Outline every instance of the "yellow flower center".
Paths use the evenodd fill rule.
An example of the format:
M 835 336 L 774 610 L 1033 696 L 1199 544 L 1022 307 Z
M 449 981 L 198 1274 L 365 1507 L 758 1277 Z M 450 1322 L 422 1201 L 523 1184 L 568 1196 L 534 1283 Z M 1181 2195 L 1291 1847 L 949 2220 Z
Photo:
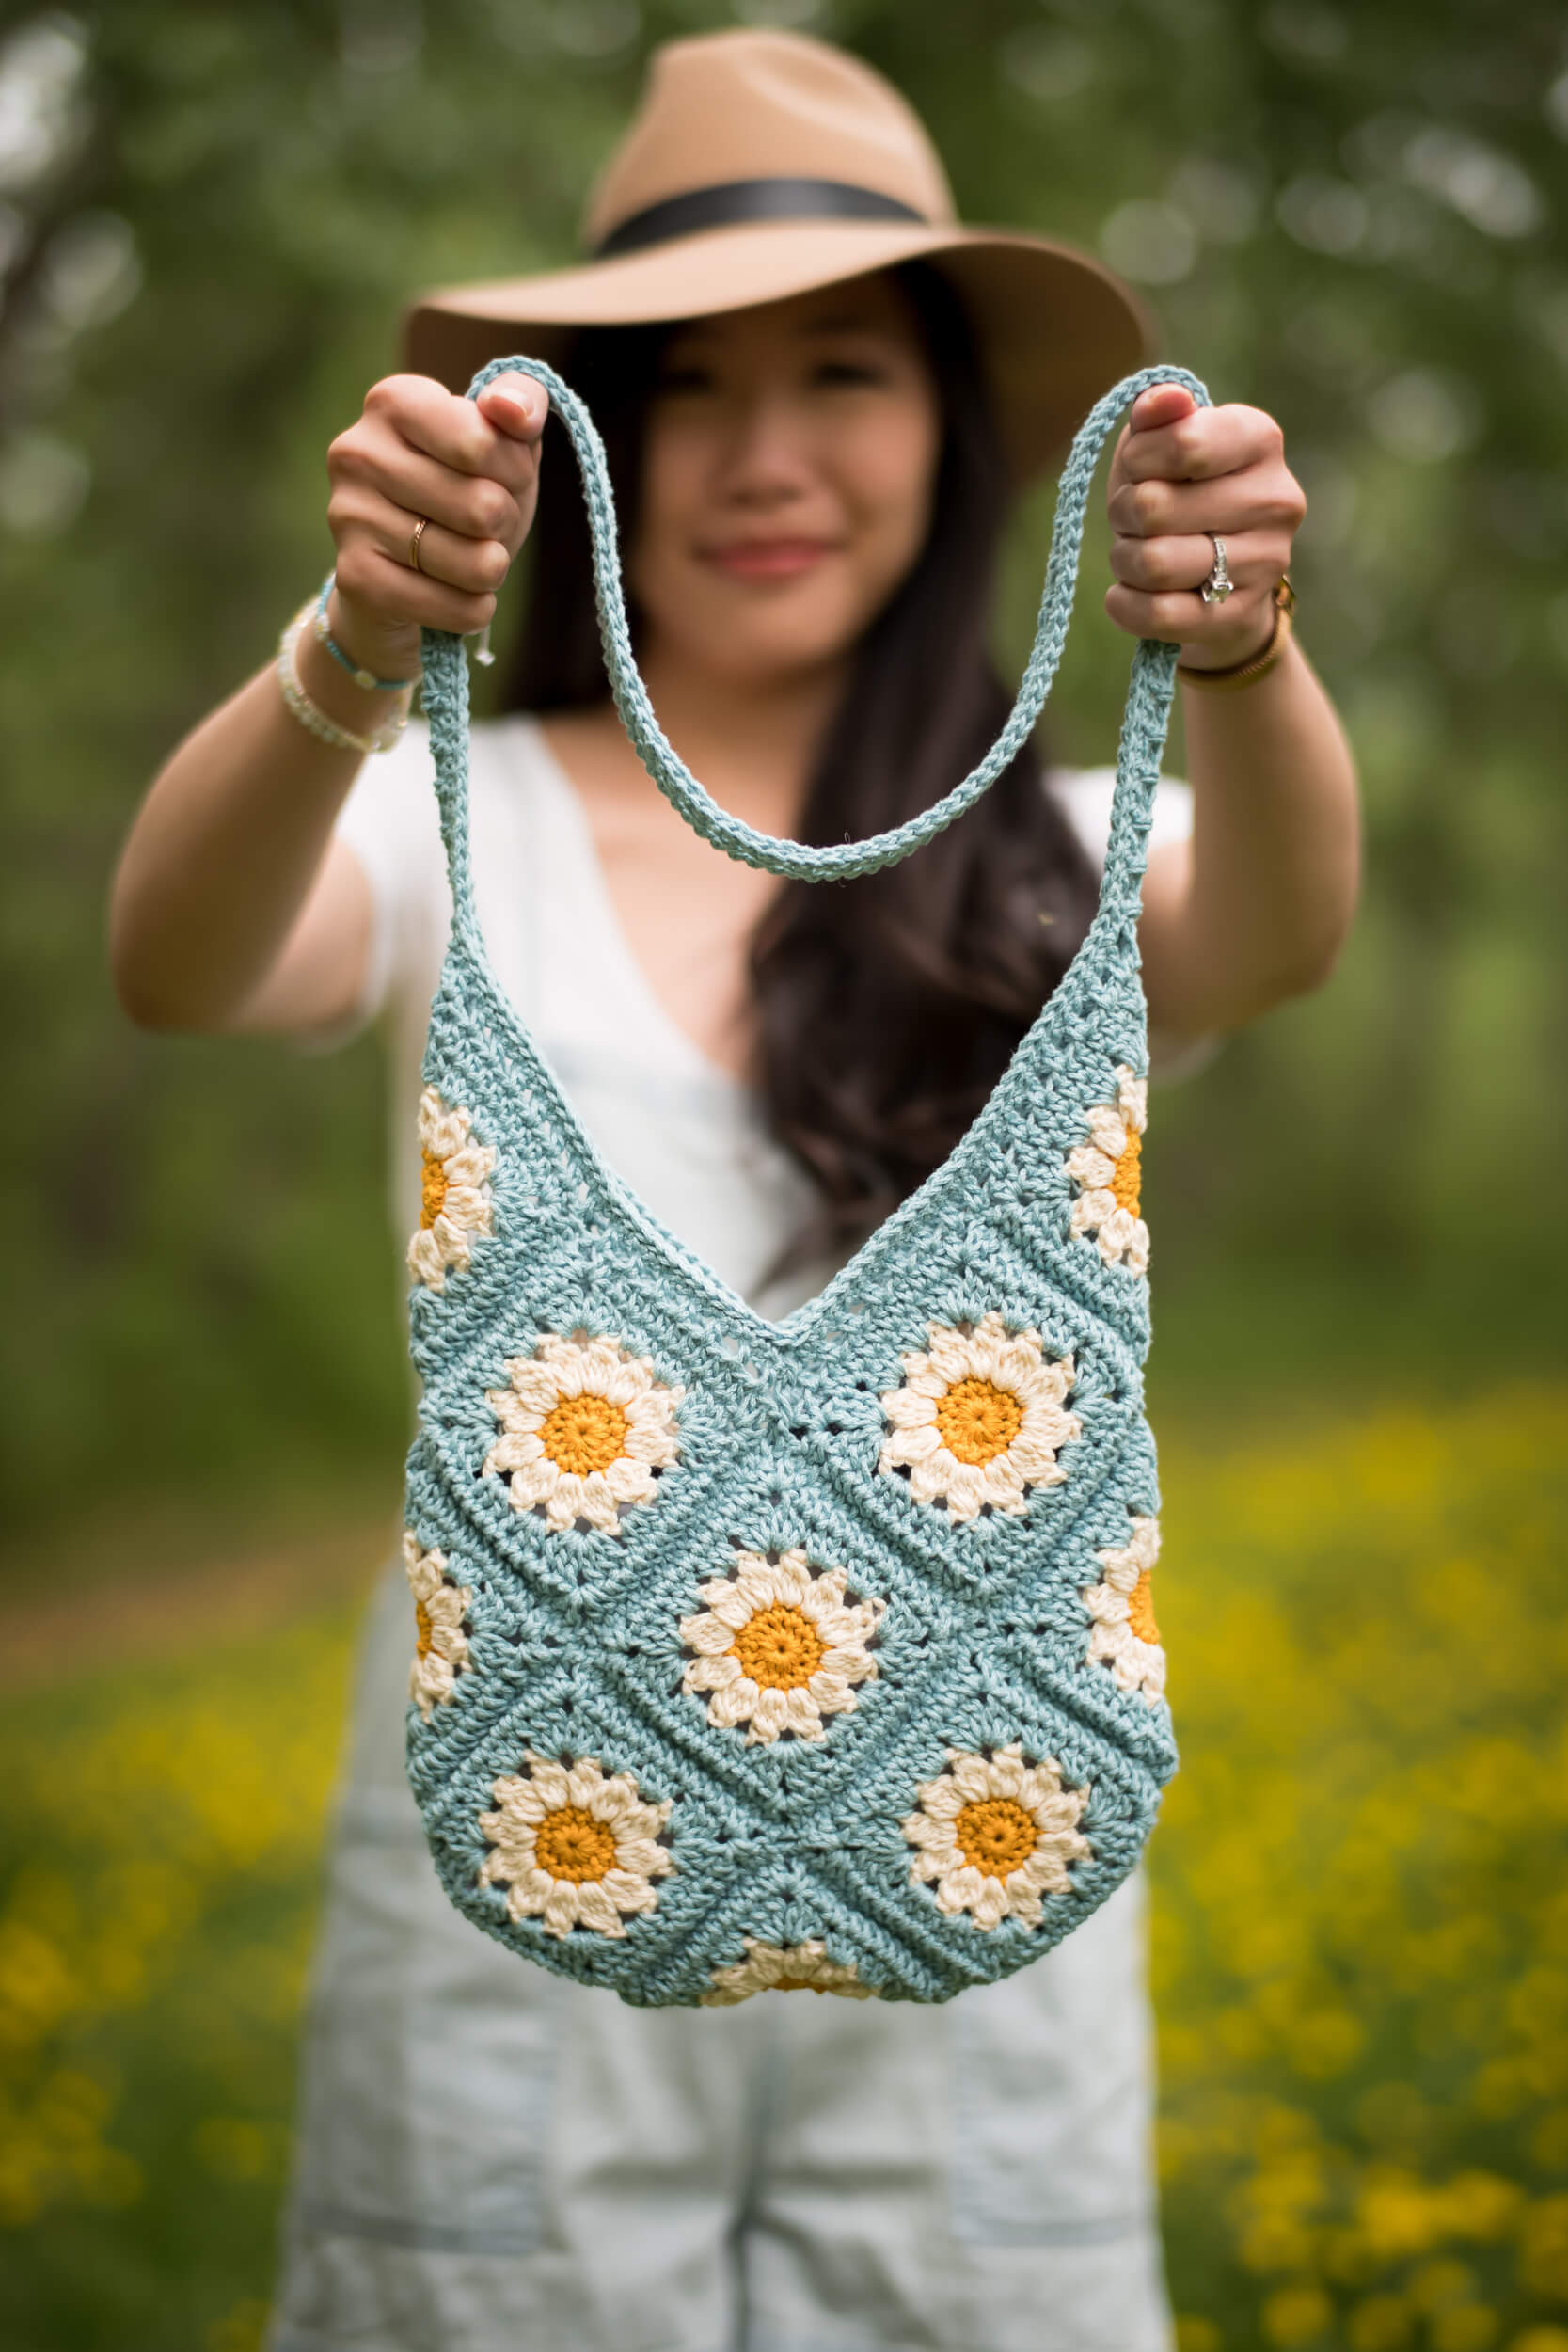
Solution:
M 611 1830 L 582 1808 L 568 1804 L 547 1814 L 535 1835 L 536 1864 L 553 1879 L 580 1883 L 602 1879 L 615 1861 L 615 1842 Z
M 1134 1216 L 1139 1214 L 1142 1138 L 1138 1132 L 1129 1125 L 1125 1149 L 1117 1160 L 1110 1188 L 1117 1204 Z
M 604 1470 L 624 1454 L 627 1431 L 626 1416 L 621 1407 L 600 1394 L 585 1392 L 574 1397 L 562 1397 L 546 1417 L 538 1433 L 546 1454 L 562 1471 L 584 1477 Z
M 820 1665 L 826 1647 L 813 1623 L 799 1607 L 778 1603 L 755 1613 L 736 1635 L 730 1651 L 740 1662 L 743 1673 L 761 1688 L 789 1690 L 804 1687 Z
M 417 1599 L 415 1605 L 417 1631 L 417 1655 L 421 1658 L 429 1654 L 433 1644 L 434 1627 L 428 1605 L 422 1600 Z
M 1015 1394 L 983 1378 L 973 1375 L 951 1385 L 936 1406 L 936 1423 L 945 1447 L 958 1461 L 971 1466 L 983 1466 L 1006 1451 L 1022 1425 L 1022 1409 Z
M 1154 1613 L 1152 1600 L 1152 1574 L 1146 1569 L 1140 1575 L 1129 1600 L 1128 1618 L 1131 1630 L 1138 1640 L 1151 1645 L 1158 1645 L 1161 1639 Z
M 421 1152 L 421 1204 L 420 1223 L 422 1230 L 431 1229 L 443 1208 L 448 1189 L 448 1181 L 443 1163 L 426 1151 Z
M 1037 1846 L 1039 1833 L 1035 1820 L 1015 1799 L 997 1797 L 967 1804 L 958 1814 L 954 1825 L 956 1841 L 963 1862 L 989 1876 L 1004 1879 L 1029 1860 Z

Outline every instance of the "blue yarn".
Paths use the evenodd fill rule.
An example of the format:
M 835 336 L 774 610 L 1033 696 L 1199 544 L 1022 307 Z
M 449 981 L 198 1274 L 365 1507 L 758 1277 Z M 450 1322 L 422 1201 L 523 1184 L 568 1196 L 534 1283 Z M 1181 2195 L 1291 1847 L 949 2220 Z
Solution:
M 1090 1110 L 1117 1104 L 1117 1072 L 1148 1070 L 1136 928 L 1150 813 L 1173 693 L 1176 647 L 1145 642 L 1134 650 L 1100 907 L 1085 939 L 980 1115 L 946 1162 L 884 1222 L 821 1294 L 778 1324 L 763 1319 L 659 1222 L 599 1158 L 490 968 L 474 907 L 467 833 L 467 680 L 460 640 L 426 631 L 423 682 L 455 915 L 432 1013 L 424 1078 L 490 1154 L 487 1221 L 439 1286 L 415 1285 L 410 1343 L 424 1391 L 408 1468 L 406 1526 L 466 1600 L 462 1658 L 439 1704 L 408 1710 L 408 1768 L 442 1885 L 466 1915 L 522 1956 L 643 2005 L 695 2004 L 757 1944 L 817 1952 L 883 1997 L 938 2001 L 1036 1960 L 1101 1904 L 1134 1866 L 1177 1759 L 1165 1706 L 1089 1656 L 1093 1623 L 1082 1597 L 1159 1502 L 1141 1376 L 1148 1338 L 1147 1281 L 1074 1228 L 1069 1154 L 1087 1140 Z M 589 509 L 602 637 L 617 709 L 650 775 L 695 831 L 739 861 L 806 881 L 867 873 L 911 853 L 970 807 L 1023 745 L 1050 689 L 1065 641 L 1094 465 L 1123 410 L 1148 386 L 1178 382 L 1207 405 L 1204 387 L 1179 368 L 1150 367 L 1118 384 L 1088 415 L 1064 469 L 1035 644 L 1013 711 L 987 759 L 931 809 L 872 840 L 816 848 L 763 835 L 717 806 L 662 736 L 630 651 L 605 455 L 587 410 L 547 366 L 517 357 L 487 366 L 471 390 L 512 370 L 541 381 L 575 444 Z M 973 1333 L 990 1318 L 1038 1339 L 1042 1365 L 1072 1363 L 1056 1479 L 1029 1483 L 1022 1504 L 955 1518 L 881 1455 L 893 1426 L 880 1400 L 904 1385 L 933 1327 Z M 848 1602 L 883 1605 L 851 1706 L 822 1716 L 823 1736 L 759 1739 L 712 1721 L 681 1629 L 738 1559 L 803 1551 L 814 1573 L 846 1571 Z M 502 1432 L 493 1395 L 548 1337 L 610 1340 L 672 1396 L 674 1454 L 614 1525 L 552 1526 L 485 1463 Z M 526 1756 L 593 1762 L 667 1813 L 647 1883 L 657 1899 L 609 1932 L 582 1922 L 556 1933 L 498 1869 L 497 1783 L 531 1775 Z M 956 1753 L 986 1758 L 1013 1747 L 1076 1793 L 1078 1846 L 1034 1922 L 942 1907 L 904 1828 Z

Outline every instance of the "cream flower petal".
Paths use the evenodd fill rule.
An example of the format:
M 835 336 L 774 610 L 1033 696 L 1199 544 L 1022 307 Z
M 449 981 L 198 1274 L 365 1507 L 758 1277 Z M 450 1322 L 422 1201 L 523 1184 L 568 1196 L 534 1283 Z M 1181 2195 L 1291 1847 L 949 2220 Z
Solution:
M 545 1461 L 544 1450 L 536 1434 L 531 1431 L 519 1430 L 507 1433 L 494 1443 L 485 1458 L 484 1474 L 499 1470 L 530 1470 Z
M 657 1891 L 644 1878 L 612 1867 L 600 1883 L 607 1899 L 614 1905 L 617 1912 L 629 1915 L 637 1915 L 652 1910 L 657 1904 Z M 623 1928 L 610 1932 L 626 1932 Z
M 543 1912 L 556 1883 L 547 1873 L 531 1865 L 527 1865 L 511 1888 L 511 1907 L 521 1915 L 536 1915 Z
M 895 1428 L 904 1431 L 935 1427 L 937 1398 L 918 1391 L 911 1385 L 890 1392 L 884 1402 L 886 1416 Z M 945 1383 L 938 1387 L 938 1396 L 945 1392 Z
M 657 1484 L 646 1463 L 623 1455 L 609 1465 L 605 1470 L 592 1472 L 592 1479 L 599 1482 L 602 1491 L 616 1503 L 649 1502 L 657 1498 Z
M 1136 1221 L 1130 1211 L 1118 1205 L 1113 1205 L 1110 1214 L 1101 1218 L 1097 1241 L 1101 1254 L 1108 1263 L 1115 1263 L 1124 1256 L 1132 1238 Z
M 1125 1120 L 1139 1133 L 1145 1132 L 1147 1124 L 1148 1080 L 1134 1076 L 1130 1067 L 1123 1065 L 1117 1067 L 1115 1073 L 1118 1088 L 1118 1104 Z
M 996 1792 L 992 1788 L 990 1760 L 981 1756 L 958 1753 L 953 1756 L 950 1769 L 952 1779 L 967 1803 L 983 1802 Z
M 734 1629 L 709 1609 L 679 1620 L 679 1633 L 683 1645 L 693 1650 L 705 1660 L 715 1661 L 728 1654 L 733 1647 Z
M 1107 1189 L 1085 1192 L 1074 1204 L 1072 1212 L 1072 1229 L 1077 1233 L 1092 1233 L 1100 1225 L 1119 1212 L 1114 1193 Z
M 758 1705 L 761 1693 L 755 1682 L 742 1673 L 711 1698 L 707 1711 L 708 1723 L 716 1728 L 733 1728 L 748 1721 Z
M 996 1370 L 990 1375 L 1001 1386 L 1010 1390 L 1026 1404 L 1031 1401 L 1040 1384 L 1042 1370 L 1037 1342 L 1033 1345 L 1027 1344 L 1022 1337 L 994 1344 L 991 1351 Z
M 619 1533 L 618 1498 L 601 1474 L 595 1472 L 587 1481 L 581 1482 L 583 1490 L 575 1516 L 583 1518 L 592 1526 L 612 1535 Z M 640 1495 L 623 1498 L 627 1501 L 641 1500 Z M 569 1517 L 562 1524 L 571 1525 Z
M 881 1468 L 893 1464 L 915 1465 L 927 1461 L 940 1453 L 946 1453 L 933 1417 L 932 1423 L 900 1428 L 884 1443 L 881 1454 Z
M 985 1466 L 978 1473 L 983 1483 L 985 1498 L 993 1507 L 1011 1512 L 1022 1510 L 1024 1502 L 1024 1480 L 1021 1468 L 1010 1453 L 1000 1456 Z M 1041 1471 L 1036 1483 L 1043 1483 L 1047 1474 Z
M 966 1909 L 975 1913 L 984 1899 L 987 1882 L 977 1868 L 968 1865 L 961 1865 L 944 1875 L 940 1884 L 937 1898 L 939 1908 L 950 1914 Z
M 578 1883 L 570 1881 L 555 1881 L 544 1906 L 543 1918 L 546 1931 L 562 1938 L 569 1933 L 580 1915 L 581 1891 Z
M 773 1567 L 773 1580 L 778 1601 L 784 1605 L 800 1608 L 812 1591 L 813 1580 L 803 1552 L 794 1551 L 784 1555 Z
M 623 1937 L 626 1931 L 619 1911 L 605 1883 L 591 1882 L 581 1885 L 578 1896 L 579 1916 L 582 1924 L 609 1937 Z
M 515 1413 L 536 1416 L 541 1420 L 557 1403 L 561 1392 L 554 1371 L 548 1364 L 515 1359 L 506 1365 L 511 1384 L 511 1396 L 505 1391 L 487 1391 L 493 1408 L 499 1413 L 504 1403 Z
M 762 1690 L 752 1712 L 752 1717 L 747 1743 L 774 1740 L 788 1725 L 788 1699 L 785 1691 L 770 1687 Z
M 748 1623 L 757 1608 L 767 1605 L 763 1597 L 745 1581 L 744 1571 L 734 1586 L 724 1585 L 707 1603 L 708 1610 L 733 1633 Z M 711 1584 L 705 1591 L 713 1592 Z
M 1092 1144 L 1077 1146 L 1069 1155 L 1066 1164 L 1069 1175 L 1086 1191 L 1109 1190 L 1116 1172 L 1116 1161 Z
M 690 1692 L 717 1692 L 726 1689 L 741 1677 L 742 1670 L 737 1660 L 731 1654 L 719 1657 L 700 1656 L 693 1659 L 688 1666 L 683 1687 Z
M 969 1799 L 954 1778 L 945 1775 L 923 1787 L 919 1793 L 925 1814 L 910 1818 L 917 1820 L 928 1817 L 935 1821 L 949 1821 L 956 1818 Z
M 446 1562 L 440 1551 L 423 1552 L 411 1533 L 405 1533 L 403 1541 L 405 1573 L 415 1599 L 427 1603 L 442 1589 Z
M 464 1147 L 470 1125 L 469 1114 L 459 1108 L 447 1109 L 434 1086 L 422 1089 L 418 1107 L 417 1125 L 421 1149 L 436 1158 L 442 1159 Z
M 980 1468 L 969 1463 L 958 1462 L 949 1456 L 954 1466 L 945 1472 L 945 1493 L 949 1517 L 953 1520 L 975 1517 L 989 1497 L 985 1475 Z
M 928 1326 L 931 1343 L 927 1361 L 932 1372 L 939 1374 L 945 1387 L 969 1375 L 972 1368 L 975 1343 L 974 1336 L 937 1325 Z
M 1118 1161 L 1128 1149 L 1129 1132 L 1127 1125 L 1117 1111 L 1098 1104 L 1087 1113 L 1087 1123 L 1093 1146 L 1114 1163 Z
M 449 1189 L 454 1184 L 478 1188 L 485 1184 L 497 1165 L 498 1154 L 495 1147 L 476 1145 L 471 1140 L 444 1155 L 443 1166 Z
M 445 1265 L 438 1244 L 431 1232 L 421 1229 L 412 1236 L 408 1246 L 406 1260 L 409 1272 L 428 1287 L 439 1291 L 445 1287 Z

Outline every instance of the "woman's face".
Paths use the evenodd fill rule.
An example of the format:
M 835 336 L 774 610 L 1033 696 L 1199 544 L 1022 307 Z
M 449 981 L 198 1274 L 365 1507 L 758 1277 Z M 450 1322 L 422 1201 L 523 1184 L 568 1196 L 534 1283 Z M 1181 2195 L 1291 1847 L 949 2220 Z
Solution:
M 880 275 L 677 327 L 666 346 L 648 418 L 640 509 L 628 570 L 655 655 L 669 654 L 737 683 L 780 684 L 841 660 L 915 562 L 927 537 L 941 436 L 939 400 L 912 314 L 895 282 Z

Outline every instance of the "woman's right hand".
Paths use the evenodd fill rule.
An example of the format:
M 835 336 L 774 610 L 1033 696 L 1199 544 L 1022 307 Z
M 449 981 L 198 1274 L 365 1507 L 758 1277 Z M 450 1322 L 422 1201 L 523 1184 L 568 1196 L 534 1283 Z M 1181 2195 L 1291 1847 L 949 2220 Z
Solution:
M 433 378 L 403 373 L 372 385 L 358 421 L 335 439 L 328 453 L 329 522 L 337 548 L 335 594 L 329 618 L 334 636 L 354 660 L 381 677 L 411 676 L 418 669 L 421 626 L 465 635 L 482 630 L 494 614 L 498 593 L 531 523 L 537 496 L 540 437 L 548 411 L 547 395 L 535 379 L 515 372 L 497 378 L 474 400 L 451 394 Z M 416 571 L 409 562 L 411 537 L 420 517 L 426 518 Z

